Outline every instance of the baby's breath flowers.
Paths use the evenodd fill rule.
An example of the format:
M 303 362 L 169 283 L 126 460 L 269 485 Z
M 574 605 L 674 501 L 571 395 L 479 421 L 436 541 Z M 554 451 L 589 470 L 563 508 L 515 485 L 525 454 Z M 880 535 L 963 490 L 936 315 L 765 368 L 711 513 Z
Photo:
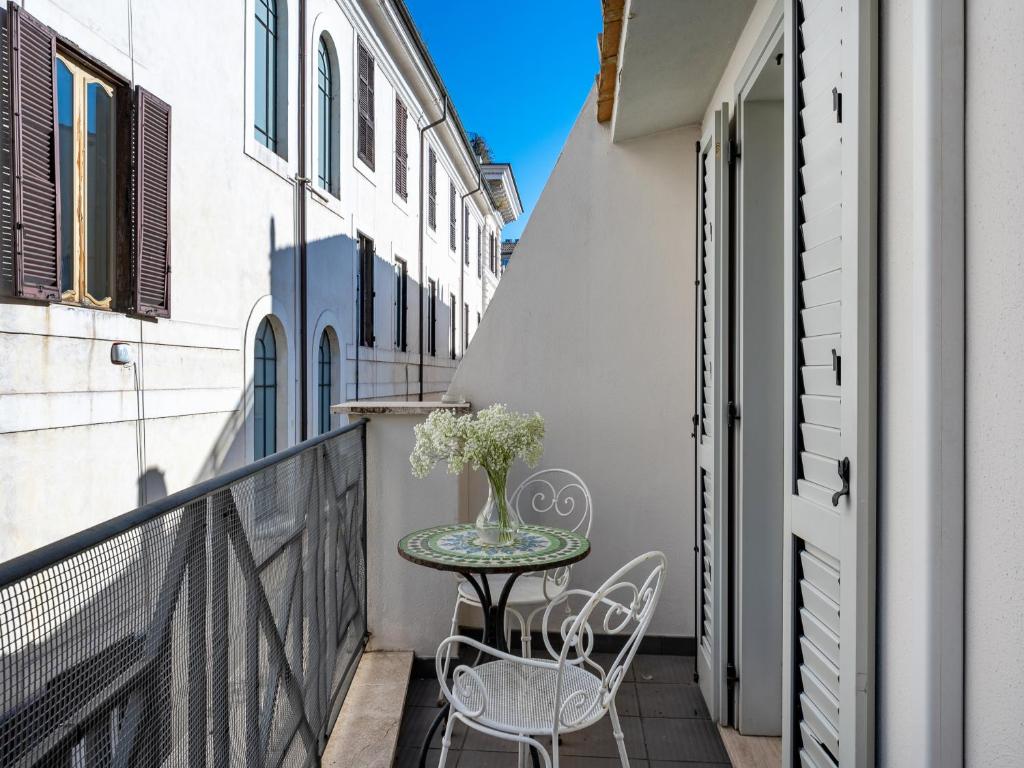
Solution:
M 545 424 L 539 413 L 528 414 L 510 411 L 504 404 L 494 404 L 475 415 L 454 416 L 449 410 L 436 410 L 422 423 L 414 427 L 416 440 L 410 459 L 413 474 L 419 478 L 425 478 L 439 461 L 447 460 L 449 474 L 458 474 L 466 465 L 486 472 L 498 507 L 500 526 L 504 529 L 508 524 L 506 486 L 509 469 L 516 458 L 522 458 L 528 466 L 535 467 L 542 456 Z

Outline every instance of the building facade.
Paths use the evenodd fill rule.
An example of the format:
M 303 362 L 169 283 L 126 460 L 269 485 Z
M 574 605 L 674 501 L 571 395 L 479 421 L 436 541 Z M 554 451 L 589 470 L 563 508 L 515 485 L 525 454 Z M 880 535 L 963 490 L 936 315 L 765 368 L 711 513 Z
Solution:
M 3 243 L 0 297 L 0 457 L 2 560 L 324 431 L 333 425 L 328 405 L 348 399 L 435 399 L 446 389 L 497 285 L 501 227 L 522 213 L 509 167 L 481 165 L 473 154 L 455 109 L 403 3 L 348 0 L 253 0 L 205 5 L 203 22 L 182 4 L 44 3 L 7 6 L 3 65 L 7 73 L 2 148 Z
M 669 584 L 650 630 L 693 645 L 701 690 L 713 719 L 744 734 L 781 736 L 784 767 L 1024 765 L 1024 620 L 1024 546 L 1014 465 L 1021 461 L 1024 285 L 1021 154 L 993 149 L 1014 145 L 1024 123 L 1020 86 L 1024 7 L 1014 2 L 827 0 L 605 0 L 599 77 L 523 233 L 498 303 L 451 385 L 479 408 L 500 401 L 547 416 L 546 465 L 571 467 L 590 483 L 606 564 L 655 548 L 667 552 Z M 573 580 L 594 587 L 604 575 L 596 558 L 577 565 Z

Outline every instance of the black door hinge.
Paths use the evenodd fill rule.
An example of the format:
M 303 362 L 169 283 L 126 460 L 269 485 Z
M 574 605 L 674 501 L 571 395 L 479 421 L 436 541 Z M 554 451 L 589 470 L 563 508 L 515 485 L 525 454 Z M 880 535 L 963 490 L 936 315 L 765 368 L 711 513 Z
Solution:
M 727 686 L 731 689 L 738 683 L 738 675 L 734 662 L 728 662 L 726 668 L 726 680 Z
M 699 416 L 695 412 L 691 418 L 693 429 L 691 433 L 691 438 L 696 438 L 699 421 Z
M 734 426 L 736 421 L 740 421 L 740 416 L 738 407 L 734 401 L 729 401 L 727 407 L 727 424 L 731 430 Z
M 849 457 L 845 457 L 837 462 L 838 477 L 842 480 L 842 488 L 833 494 L 831 499 L 833 507 L 838 507 L 839 499 L 843 496 L 849 496 L 850 462 Z
M 737 140 L 730 139 L 727 145 L 727 160 L 730 165 L 741 157 Z
M 835 375 L 835 384 L 840 387 L 841 383 L 841 356 L 835 348 L 831 349 L 832 357 L 832 368 Z
M 839 92 L 837 87 L 833 87 L 832 92 L 832 107 L 833 111 L 836 115 L 836 123 L 842 123 L 842 94 Z

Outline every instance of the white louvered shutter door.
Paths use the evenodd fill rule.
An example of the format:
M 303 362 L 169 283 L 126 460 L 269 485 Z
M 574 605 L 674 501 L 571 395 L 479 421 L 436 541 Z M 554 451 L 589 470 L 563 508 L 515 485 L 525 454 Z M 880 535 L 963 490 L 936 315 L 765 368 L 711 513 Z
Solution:
M 724 597 L 726 593 L 723 547 L 725 541 L 723 481 L 727 476 L 725 465 L 728 440 L 718 438 L 725 435 L 724 405 L 727 399 L 727 367 L 725 348 L 728 313 L 727 237 L 728 171 L 724 150 L 728 121 L 728 107 L 724 103 L 721 110 L 716 112 L 714 126 L 701 143 L 699 157 L 698 236 L 697 240 L 699 272 L 697 357 L 696 364 L 700 372 L 696 432 L 698 459 L 696 513 L 697 520 L 696 545 L 698 550 L 696 579 L 697 623 L 697 670 L 700 687 L 711 712 L 717 719 L 723 700 L 721 695 L 724 685 Z
M 871 84 L 873 10 L 867 0 L 789 0 L 787 36 L 788 167 L 787 268 L 787 460 L 785 679 L 784 764 L 820 768 L 871 765 L 873 657 L 873 528 L 874 290 L 874 188 Z

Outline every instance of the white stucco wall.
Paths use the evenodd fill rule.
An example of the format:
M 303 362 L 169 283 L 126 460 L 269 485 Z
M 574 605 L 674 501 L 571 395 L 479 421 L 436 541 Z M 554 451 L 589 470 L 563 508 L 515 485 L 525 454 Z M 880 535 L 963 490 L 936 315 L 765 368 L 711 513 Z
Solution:
M 693 636 L 693 453 L 689 417 L 692 408 L 693 218 L 693 176 L 695 129 L 675 130 L 614 146 L 607 128 L 596 123 L 593 91 L 580 113 L 481 326 L 477 339 L 457 370 L 450 391 L 482 407 L 494 402 L 542 413 L 548 425 L 542 466 L 569 468 L 579 473 L 589 485 L 594 499 L 593 554 L 575 568 L 574 583 L 594 588 L 625 561 L 647 550 L 661 549 L 669 556 L 669 581 L 650 632 L 658 635 Z M 482 503 L 481 478 L 474 477 L 470 513 Z
M 1024 157 L 1018 149 L 1024 141 L 1024 6 L 1014 0 L 995 0 L 985 3 L 967 3 L 966 246 L 966 370 L 966 491 L 965 764 L 969 766 L 1024 765 L 1024 574 L 1024 502 L 1020 493 L 1021 463 L 1024 456 L 1024 291 Z
M 37 0 L 27 10 L 88 54 L 167 101 L 172 107 L 171 191 L 172 318 L 144 323 L 119 313 L 12 299 L 9 252 L 0 271 L 0 502 L 0 561 L 137 506 L 140 473 L 149 477 L 149 501 L 251 459 L 251 355 L 256 326 L 272 311 L 289 361 L 282 371 L 279 448 L 297 441 L 303 417 L 316 433 L 317 378 L 309 378 L 307 415 L 300 414 L 296 224 L 298 3 L 278 0 L 287 20 L 289 55 L 287 159 L 274 157 L 252 140 L 250 52 L 253 2 L 209 4 L 200 25 L 191 6 L 179 3 L 135 3 L 130 29 L 127 4 L 114 0 L 77 3 Z M 356 234 L 372 236 L 376 246 L 375 350 L 360 350 L 360 397 L 399 397 L 418 392 L 418 128 L 440 113 L 421 67 L 384 8 L 370 0 L 308 0 L 307 25 L 311 94 L 316 87 L 316 45 L 321 33 L 328 33 L 337 57 L 339 174 L 338 196 L 308 195 L 308 358 L 314 371 L 321 328 L 330 317 L 340 351 L 333 397 L 336 402 L 355 396 Z M 438 154 L 438 231 L 424 238 L 425 277 L 439 281 L 437 358 L 425 357 L 425 389 L 435 397 L 446 388 L 457 364 L 448 355 L 448 295 L 470 304 L 471 336 L 487 295 L 476 271 L 474 227 L 463 298 L 459 287 L 462 265 L 461 194 L 476 186 L 476 173 L 449 123 L 428 135 Z M 376 168 L 370 171 L 355 156 L 355 44 L 361 36 L 376 58 Z M 144 391 L 146 461 L 141 473 L 136 460 L 136 400 L 133 372 L 109 364 L 110 342 L 124 340 L 135 344 Z M 395 93 L 408 105 L 409 202 L 393 194 Z M 394 257 L 408 261 L 408 352 L 394 350 Z M 459 230 L 455 254 L 448 244 L 448 190 L 451 177 L 456 180 Z M 474 217 L 500 234 L 499 217 L 484 195 L 468 198 Z M 307 173 L 315 177 L 316 142 L 310 137 Z M 315 138 L 315 100 L 309 99 L 307 128 Z

